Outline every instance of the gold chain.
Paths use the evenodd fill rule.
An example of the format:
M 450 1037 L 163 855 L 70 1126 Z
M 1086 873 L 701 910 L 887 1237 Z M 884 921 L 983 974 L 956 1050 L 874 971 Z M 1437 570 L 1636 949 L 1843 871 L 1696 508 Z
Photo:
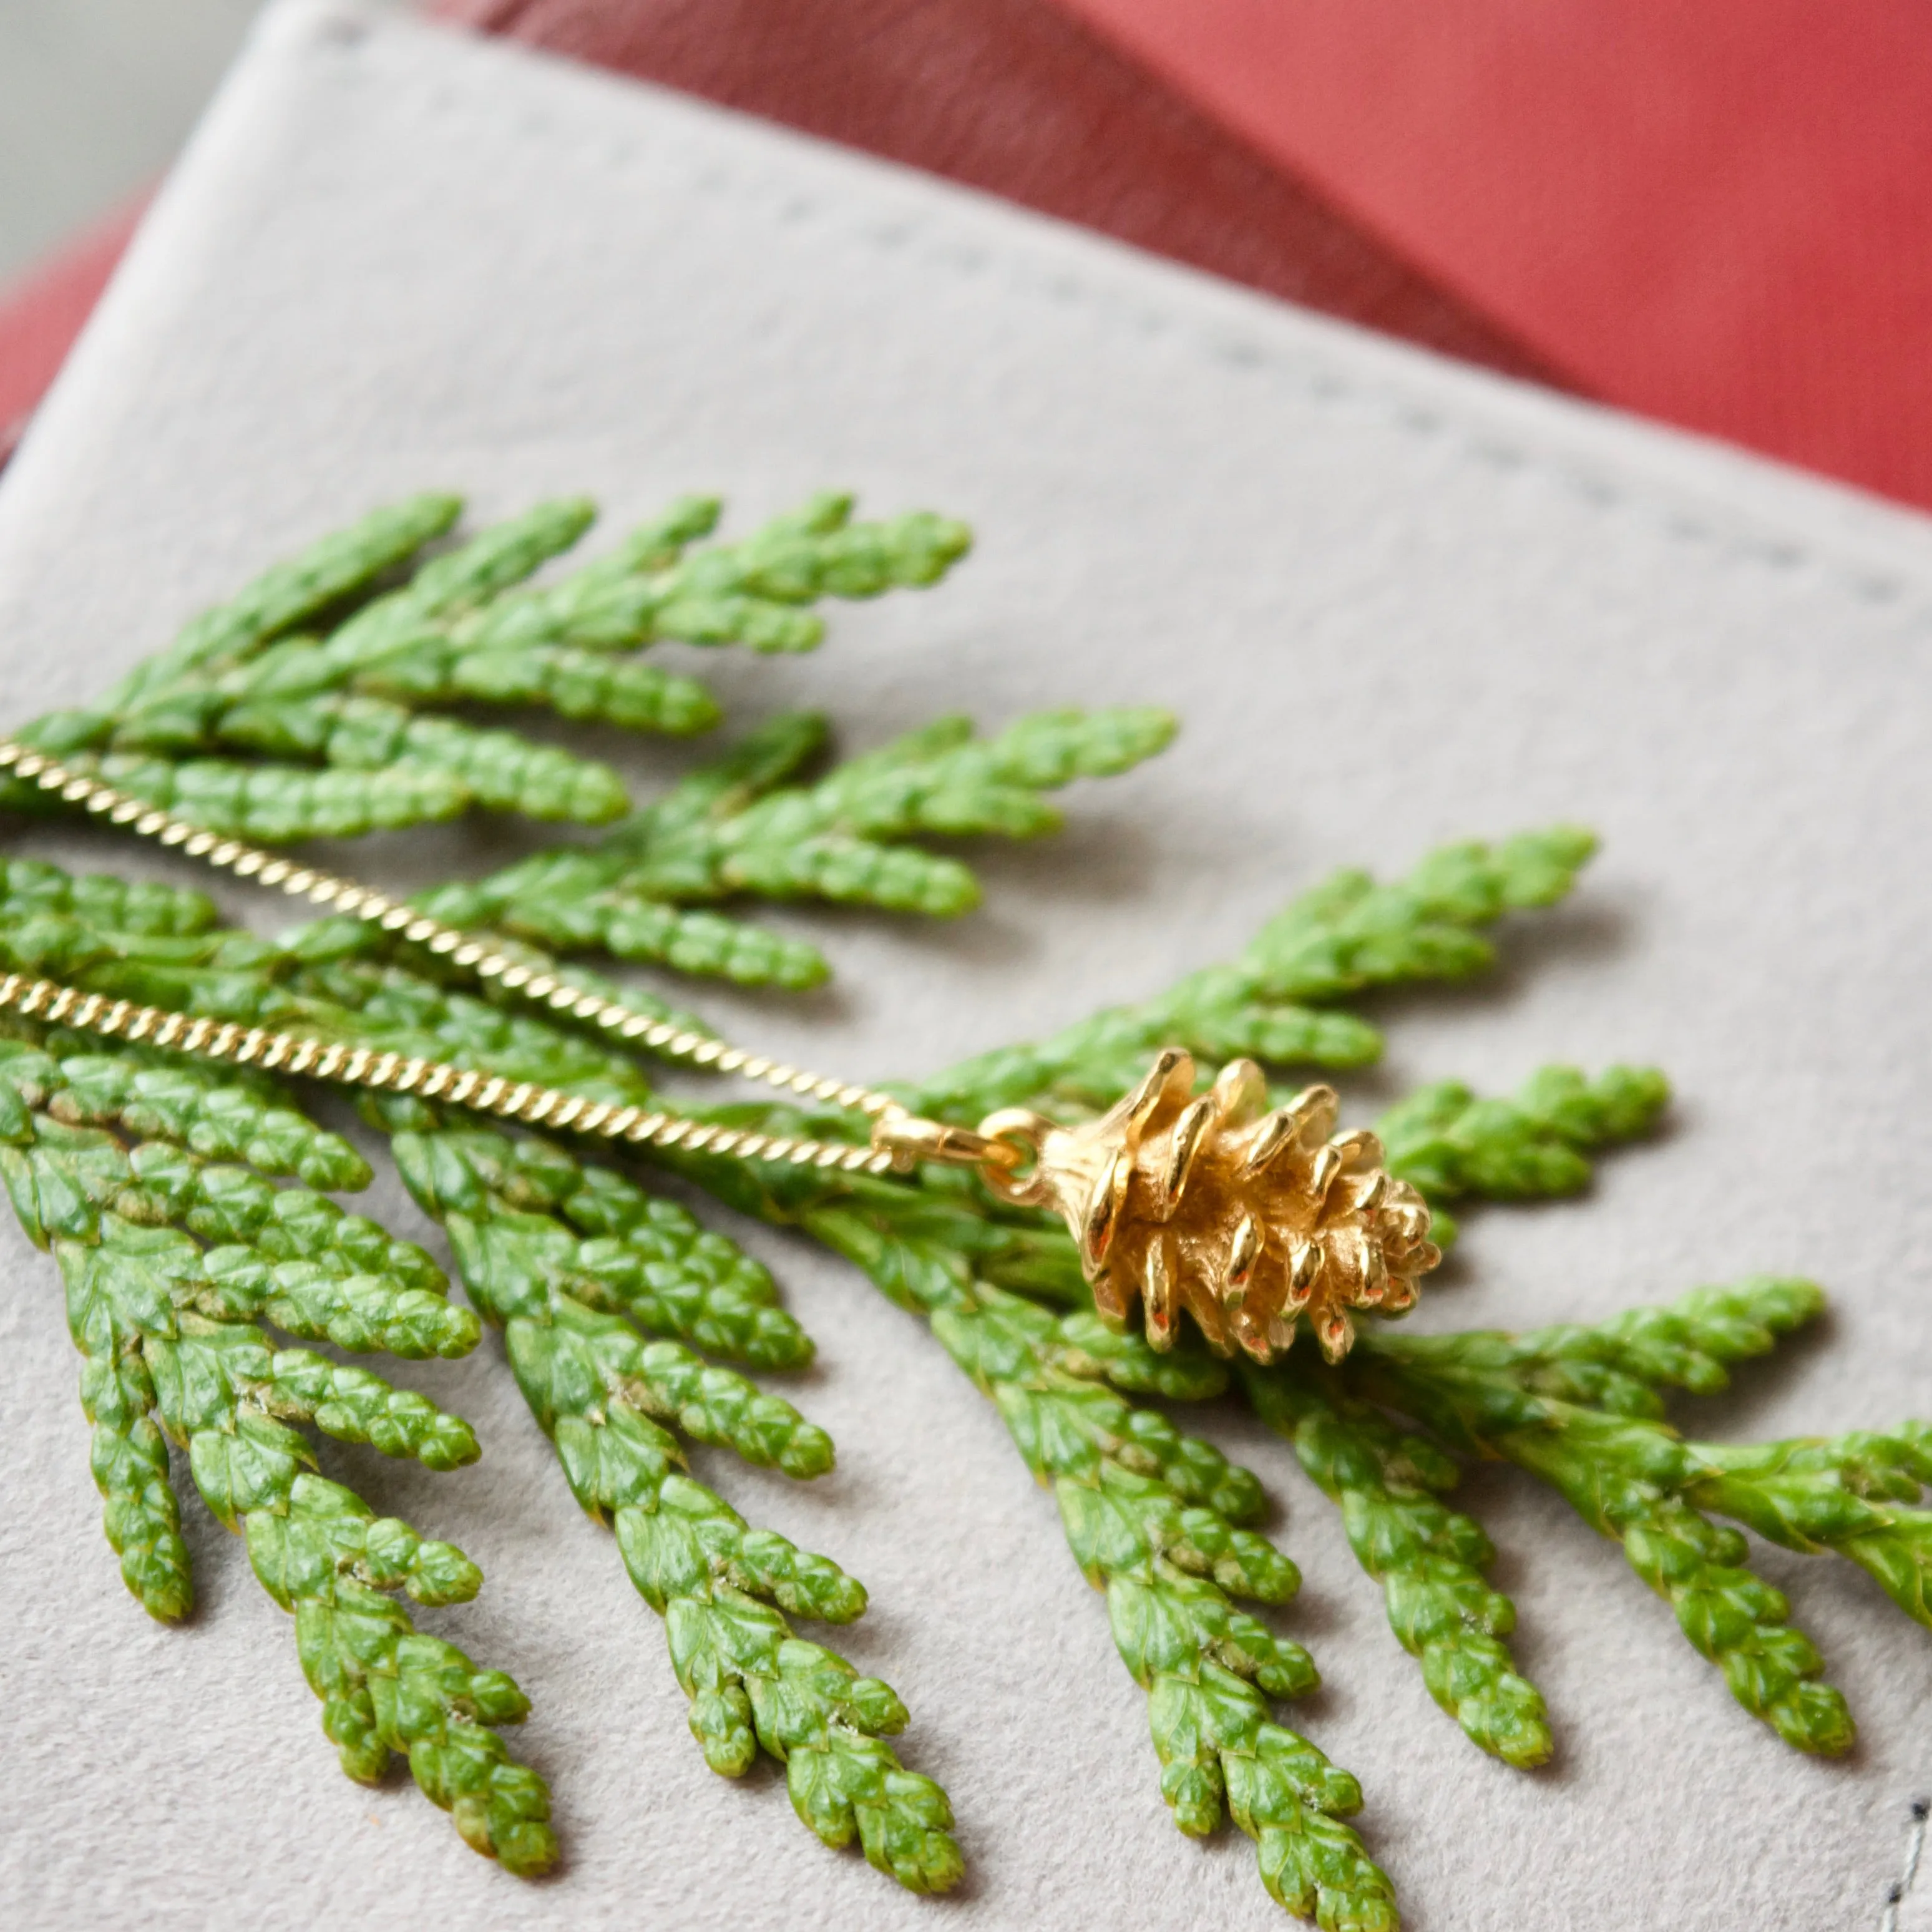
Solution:
M 804 1072 L 565 984 L 556 974 L 518 964 L 487 942 L 367 888 L 195 826 L 12 741 L 0 740 L 0 770 L 218 867 L 376 924 L 516 994 L 666 1056 L 755 1079 L 871 1117 L 869 1144 L 772 1136 L 634 1104 L 620 1106 L 429 1059 L 166 1010 L 16 973 L 0 978 L 0 1010 L 220 1060 L 443 1101 L 488 1114 L 631 1144 L 870 1175 L 910 1170 L 923 1160 L 976 1166 L 1000 1198 L 1056 1210 L 1066 1224 L 1102 1316 L 1125 1322 L 1136 1298 L 1144 1304 L 1146 1338 L 1156 1349 L 1172 1346 L 1184 1306 L 1216 1350 L 1271 1362 L 1305 1320 L 1330 1362 L 1346 1354 L 1354 1338 L 1354 1310 L 1406 1312 L 1439 1256 L 1422 1196 L 1384 1171 L 1380 1142 L 1360 1131 L 1335 1133 L 1333 1091 L 1313 1088 L 1271 1113 L 1262 1069 L 1238 1059 L 1197 1099 L 1192 1056 L 1178 1047 L 1162 1052 L 1141 1085 L 1099 1119 L 1066 1130 L 1024 1109 L 995 1112 L 973 1131 L 916 1117 L 887 1094 Z
M 518 996 L 666 1058 L 769 1084 L 805 1098 L 866 1114 L 874 1123 L 871 1145 L 772 1136 L 709 1124 L 667 1111 L 589 1102 L 552 1088 L 481 1074 L 442 1063 L 139 1006 L 16 973 L 0 981 L 0 1006 L 45 1021 L 216 1059 L 444 1101 L 527 1123 L 656 1147 L 782 1162 L 834 1171 L 880 1174 L 926 1159 L 1008 1166 L 1010 1150 L 966 1130 L 916 1118 L 892 1096 L 761 1056 L 566 983 L 557 974 L 517 962 L 480 939 L 375 890 L 195 825 L 16 742 L 0 739 L 0 770 L 162 844 L 289 895 L 378 926 Z
M 516 1082 L 429 1059 L 186 1015 L 14 973 L 0 980 L 0 1006 L 26 1017 L 222 1061 L 447 1102 L 500 1117 L 639 1144 L 773 1160 L 846 1172 L 884 1173 L 896 1164 L 892 1148 L 790 1138 L 730 1129 L 660 1110 L 590 1101 L 537 1083 Z

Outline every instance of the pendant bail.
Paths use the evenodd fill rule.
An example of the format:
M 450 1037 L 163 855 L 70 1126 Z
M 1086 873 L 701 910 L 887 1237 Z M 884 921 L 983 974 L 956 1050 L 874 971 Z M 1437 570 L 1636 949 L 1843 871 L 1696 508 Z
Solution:
M 891 1154 L 895 1171 L 910 1172 L 924 1162 L 1001 1169 L 1016 1166 L 1022 1157 L 1019 1149 L 969 1129 L 902 1112 L 875 1120 L 871 1142 L 874 1149 Z

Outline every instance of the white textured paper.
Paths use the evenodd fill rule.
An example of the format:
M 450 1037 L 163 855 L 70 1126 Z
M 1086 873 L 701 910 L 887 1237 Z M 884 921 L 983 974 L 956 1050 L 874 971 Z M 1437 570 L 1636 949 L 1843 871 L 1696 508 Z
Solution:
M 391 494 L 453 482 L 488 516 L 560 489 L 596 494 L 616 524 L 698 487 L 729 496 L 736 528 L 827 482 L 969 518 L 980 547 L 943 591 L 834 611 L 832 641 L 803 662 L 704 658 L 740 725 L 783 705 L 822 705 L 860 746 L 942 711 L 1150 700 L 1185 714 L 1180 742 L 1144 773 L 1072 794 L 1064 838 L 984 855 L 986 909 L 956 926 L 796 915 L 835 958 L 837 988 L 808 1000 L 698 996 L 738 1035 L 862 1078 L 913 1072 L 1140 993 L 1234 948 L 1290 893 L 1342 862 L 1398 869 L 1440 839 L 1580 819 L 1607 840 L 1573 905 L 1510 932 L 1507 970 L 1478 987 L 1380 1002 L 1392 1046 L 1358 1106 L 1448 1073 L 1504 1087 L 1550 1058 L 1661 1063 L 1682 1096 L 1660 1142 L 1614 1158 L 1585 1202 L 1472 1216 L 1466 1245 L 1418 1319 L 1439 1324 L 1587 1317 L 1759 1269 L 1814 1272 L 1834 1292 L 1829 1322 L 1687 1418 L 1711 1433 L 1842 1430 L 1932 1408 L 1932 896 L 1925 883 L 1932 544 L 1923 523 L 1746 461 L 1442 364 L 922 180 L 651 92 L 386 18 L 298 1 L 274 10 L 162 202 L 0 496 L 0 670 L 8 720 L 82 698 L 266 560 Z M 808 1489 L 700 1459 L 735 1504 L 862 1576 L 874 1608 L 836 1642 L 907 1698 L 906 1756 L 950 1790 L 972 1875 L 955 1901 L 922 1904 L 806 1834 L 770 1772 L 719 1780 L 690 1743 L 658 1622 L 630 1591 L 608 1536 L 578 1516 L 490 1342 L 467 1362 L 398 1371 L 476 1422 L 485 1460 L 446 1478 L 326 1449 L 324 1466 L 482 1563 L 483 1597 L 424 1621 L 520 1679 L 536 1708 L 516 1744 L 554 1784 L 565 1865 L 531 1887 L 476 1859 L 404 1779 L 371 1794 L 341 1778 L 279 1612 L 191 1504 L 202 1608 L 184 1630 L 154 1628 L 122 1591 L 101 1535 L 56 1273 L 8 1221 L 1 1235 L 8 1483 L 0 1511 L 5 1771 L 0 1896 L 16 1925 L 1156 1928 L 1279 1925 L 1242 1838 L 1189 1843 L 1167 1822 L 1138 1693 L 995 1414 L 914 1322 L 819 1252 L 750 1230 L 822 1348 L 796 1397 L 839 1442 L 838 1472 Z M 1525 1479 L 1485 1471 L 1467 1486 L 1522 1614 L 1516 1654 L 1550 1700 L 1559 1755 L 1534 1776 L 1484 1760 L 1432 1706 L 1320 1498 L 1279 1444 L 1231 1413 L 1208 1424 L 1265 1475 L 1306 1586 L 1280 1622 L 1315 1651 L 1326 1687 L 1288 1716 L 1364 1783 L 1362 1827 L 1419 1932 L 1877 1928 L 1907 1862 L 1912 1802 L 1932 1792 L 1932 1642 L 1848 1565 L 1763 1553 L 1862 1723 L 1847 1761 L 1807 1762 L 1743 1714 L 1620 1557 Z M 489 862 L 501 832 L 485 823 L 344 855 L 386 880 Z M 40 833 L 19 848 L 126 866 L 124 847 Z M 616 745 L 645 788 L 688 753 Z

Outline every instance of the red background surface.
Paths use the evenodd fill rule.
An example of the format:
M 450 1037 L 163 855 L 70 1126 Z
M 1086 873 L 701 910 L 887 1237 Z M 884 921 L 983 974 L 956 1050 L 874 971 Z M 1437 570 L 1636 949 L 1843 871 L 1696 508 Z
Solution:
M 1932 505 L 1932 10 L 1918 0 L 1065 0 L 1277 161 L 1296 169 L 1408 258 L 1606 400 L 1734 440 L 1921 504 Z
M 1514 374 L 1552 376 L 1546 365 L 1307 186 L 1048 0 L 444 0 L 442 13 L 956 178 L 1257 287 Z
M 141 207 L 136 205 L 74 238 L 67 248 L 0 297 L 0 465 L 4 465 L 32 410 L 53 379 L 136 226 Z
M 967 182 L 1265 290 L 1510 372 L 1559 384 L 1932 507 L 1932 31 L 1903 0 L 443 0 L 446 15 L 656 80 Z M 32 406 L 104 278 L 128 224 L 97 231 L 0 308 L 0 426 Z

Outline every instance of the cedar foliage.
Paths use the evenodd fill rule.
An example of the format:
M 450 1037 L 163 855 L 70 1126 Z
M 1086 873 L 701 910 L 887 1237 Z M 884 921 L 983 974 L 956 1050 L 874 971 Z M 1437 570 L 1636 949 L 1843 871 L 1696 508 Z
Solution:
M 509 1679 L 414 1631 L 392 1592 L 446 1603 L 474 1592 L 474 1568 L 317 1477 L 298 1424 L 443 1468 L 477 1453 L 466 1425 L 364 1371 L 269 1336 L 401 1354 L 461 1354 L 489 1324 L 579 1505 L 610 1528 L 626 1574 L 660 1618 L 706 1762 L 727 1775 L 777 1758 L 800 1819 L 916 1890 L 944 1890 L 962 1870 L 945 1794 L 886 1743 L 908 1720 L 892 1691 L 791 1627 L 856 1618 L 866 1592 L 835 1564 L 754 1527 L 682 1468 L 687 1438 L 807 1480 L 831 1466 L 825 1433 L 744 1373 L 797 1369 L 813 1348 L 758 1263 L 610 1155 L 401 1098 L 364 1103 L 416 1201 L 444 1230 L 472 1313 L 448 1301 L 428 1257 L 326 1198 L 368 1179 L 362 1159 L 274 1083 L 16 1022 L 0 1041 L 0 1166 L 22 1225 L 62 1264 L 111 1541 L 130 1588 L 157 1616 L 184 1615 L 190 1594 L 166 1443 L 284 1606 L 346 1770 L 369 1778 L 397 1750 L 472 1843 L 527 1872 L 552 1856 L 542 1787 L 496 1736 L 524 1708 Z M 1552 1751 L 1550 1714 L 1508 1650 L 1514 1607 L 1487 1580 L 1488 1538 L 1451 1498 L 1469 1459 L 1502 1459 L 1552 1487 L 1625 1553 L 1744 1708 L 1799 1749 L 1842 1752 L 1852 1723 L 1780 1595 L 1750 1571 L 1743 1528 L 1792 1550 L 1849 1557 L 1919 1622 L 1932 1624 L 1932 1427 L 1742 1446 L 1687 1438 L 1666 1420 L 1670 1399 L 1710 1393 L 1822 1306 L 1811 1283 L 1756 1278 L 1586 1326 L 1426 1335 L 1376 1324 L 1337 1368 L 1310 1352 L 1234 1370 L 1192 1340 L 1164 1354 L 1096 1318 L 1064 1232 L 946 1168 L 880 1179 L 673 1153 L 656 1157 L 732 1208 L 816 1238 L 914 1313 L 1000 1413 L 1024 1463 L 1053 1493 L 1072 1558 L 1105 1598 L 1114 1646 L 1146 1700 L 1161 1788 L 1183 1832 L 1245 1831 L 1270 1894 L 1332 1932 L 1394 1928 L 1393 1892 L 1351 1823 L 1363 1794 L 1275 1708 L 1318 1682 L 1313 1659 L 1256 1611 L 1291 1601 L 1298 1570 L 1262 1534 L 1262 1486 L 1174 1420 L 1176 1405 L 1244 1399 L 1328 1498 L 1433 1698 L 1479 1748 L 1527 1769 Z M 694 681 L 634 656 L 659 640 L 799 650 L 819 641 L 814 602 L 934 581 L 965 547 L 960 526 L 922 514 L 865 524 L 828 496 L 736 542 L 705 546 L 717 506 L 685 500 L 586 566 L 531 586 L 588 524 L 586 506 L 551 504 L 439 552 L 455 501 L 426 496 L 363 519 L 206 614 L 93 707 L 41 720 L 18 736 L 207 824 L 262 840 L 342 834 L 482 807 L 608 827 L 419 896 L 422 907 L 518 946 L 793 988 L 824 976 L 818 953 L 719 906 L 800 896 L 945 916 L 976 902 L 971 872 L 932 838 L 1052 830 L 1045 791 L 1125 770 L 1166 742 L 1158 712 L 1046 712 L 986 738 L 953 718 L 828 769 L 823 720 L 778 718 L 638 808 L 607 766 L 435 708 L 532 704 L 641 730 L 704 730 L 717 708 Z M 905 1086 L 910 1105 L 962 1124 L 1012 1104 L 1070 1114 L 1108 1106 L 1167 1044 L 1288 1075 L 1370 1064 L 1382 1038 L 1352 1004 L 1382 986 L 1465 980 L 1493 962 L 1498 926 L 1567 896 L 1593 842 L 1560 828 L 1440 850 L 1392 883 L 1345 871 L 1298 896 L 1239 954 L 1151 997 Z M 468 988 L 443 963 L 348 918 L 318 920 L 271 944 L 224 926 L 201 894 L 13 862 L 0 867 L 0 965 L 190 1012 L 282 1025 L 632 1103 L 652 1092 L 646 1068 L 579 1030 Z M 1448 1235 L 1449 1204 L 1575 1194 L 1603 1152 L 1647 1131 L 1669 1098 L 1658 1073 L 1556 1066 L 1504 1099 L 1442 1082 L 1408 1095 L 1377 1124 L 1393 1171 L 1425 1193 Z M 705 1110 L 734 1124 L 856 1138 L 854 1120 L 740 1101 Z M 16 784 L 0 802 L 45 810 L 44 796 Z

